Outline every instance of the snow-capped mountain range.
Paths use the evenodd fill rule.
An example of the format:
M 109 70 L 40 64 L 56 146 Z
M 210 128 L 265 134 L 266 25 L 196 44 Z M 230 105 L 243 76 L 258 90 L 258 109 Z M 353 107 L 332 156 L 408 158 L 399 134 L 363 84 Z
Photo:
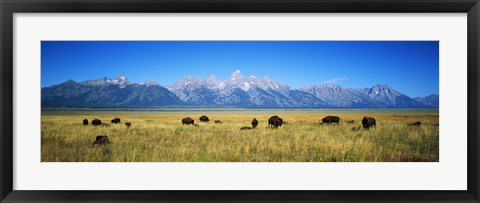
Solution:
M 105 78 L 77 82 L 70 80 L 60 84 L 42 88 L 42 106 L 65 107 L 151 107 L 174 106 L 221 107 L 282 108 L 326 108 L 330 107 L 337 108 L 438 108 L 438 95 L 433 94 L 423 98 L 418 97 L 414 99 L 407 96 L 386 85 L 376 85 L 370 88 L 355 89 L 332 84 L 326 84 L 303 87 L 297 89 L 273 80 L 269 77 L 257 78 L 254 75 L 243 77 L 238 69 L 228 79 L 219 81 L 215 76 L 204 78 L 186 77 L 169 86 L 161 86 L 157 81 L 147 81 L 143 83 L 131 83 L 125 76 L 119 76 L 115 79 Z

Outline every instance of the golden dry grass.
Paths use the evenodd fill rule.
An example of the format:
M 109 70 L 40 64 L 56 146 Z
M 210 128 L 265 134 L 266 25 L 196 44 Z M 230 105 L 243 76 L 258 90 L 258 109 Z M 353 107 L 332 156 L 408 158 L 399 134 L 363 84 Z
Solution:
M 398 112 L 388 111 L 349 110 L 328 112 L 322 111 L 279 111 L 252 111 L 102 111 L 48 112 L 42 112 L 41 139 L 42 148 L 41 157 L 42 162 L 401 162 L 418 161 L 435 162 L 439 160 L 439 143 L 438 110 L 421 111 L 402 111 Z M 273 115 L 278 115 L 291 124 L 275 129 L 267 128 L 267 119 Z M 369 130 L 357 129 L 361 124 L 362 116 L 371 116 L 377 120 L 377 128 Z M 336 115 L 342 118 L 340 125 L 320 125 L 320 119 L 328 115 Z M 112 143 L 105 146 L 91 146 L 97 135 L 108 135 Z M 110 126 L 83 126 L 82 121 L 85 117 L 90 120 L 99 118 Z M 261 122 L 256 130 L 238 130 L 244 126 L 249 126 L 254 116 Z M 180 120 L 187 116 L 192 117 L 200 127 L 182 125 Z M 198 117 L 204 114 L 210 117 L 210 123 L 199 123 Z M 122 118 L 122 124 L 110 124 L 110 120 L 116 117 Z M 420 127 L 407 126 L 407 124 L 418 121 L 423 122 Z M 124 122 L 132 122 L 132 127 L 128 128 L 123 125 Z M 355 120 L 355 124 L 346 124 L 347 120 Z M 221 120 L 223 124 L 215 124 L 213 120 Z

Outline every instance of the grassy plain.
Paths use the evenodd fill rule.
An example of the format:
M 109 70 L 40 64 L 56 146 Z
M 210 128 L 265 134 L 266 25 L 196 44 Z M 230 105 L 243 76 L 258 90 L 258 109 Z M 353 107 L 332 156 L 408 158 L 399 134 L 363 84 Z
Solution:
M 41 124 L 41 162 L 435 162 L 439 161 L 439 119 L 438 110 L 416 110 L 328 109 L 318 110 L 179 110 L 157 111 L 128 111 L 124 110 L 104 111 L 85 110 L 81 111 L 42 111 Z M 267 119 L 273 115 L 278 115 L 290 124 L 276 129 L 267 128 Z M 377 128 L 369 130 L 359 129 L 363 116 L 374 117 L 377 121 Z M 339 125 L 319 125 L 321 119 L 328 115 L 336 115 L 342 118 Z M 108 135 L 111 143 L 105 146 L 91 146 L 97 135 Z M 85 117 L 90 121 L 97 117 L 110 126 L 83 126 L 82 121 Z M 238 130 L 244 126 L 251 126 L 250 122 L 255 116 L 260 122 L 258 128 L 253 130 Z M 201 126 L 182 125 L 180 120 L 187 116 L 192 118 Z M 206 115 L 212 120 L 208 123 L 200 123 L 198 119 L 201 115 Z M 121 118 L 122 124 L 110 124 L 110 120 L 116 117 Z M 406 125 L 417 121 L 423 122 L 420 127 Z M 129 129 L 122 123 L 131 121 L 132 125 Z M 222 124 L 215 124 L 213 120 L 222 120 Z M 354 120 L 355 124 L 346 124 L 347 120 Z

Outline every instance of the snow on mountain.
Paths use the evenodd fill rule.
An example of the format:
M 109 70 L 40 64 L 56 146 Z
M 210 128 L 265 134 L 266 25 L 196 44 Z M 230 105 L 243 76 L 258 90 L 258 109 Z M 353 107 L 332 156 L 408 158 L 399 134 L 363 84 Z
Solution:
M 310 86 L 301 88 L 299 89 L 303 91 L 314 95 L 318 98 L 326 102 L 326 105 L 330 107 L 356 107 L 363 108 L 368 107 L 372 108 L 385 107 L 387 106 L 369 97 L 354 89 L 350 88 L 343 87 L 335 84 L 324 84 L 320 85 Z
M 367 88 L 363 89 L 363 93 L 373 99 L 382 103 L 386 105 L 390 108 L 426 108 L 430 106 L 421 103 L 397 91 L 388 85 L 376 85 L 371 88 Z
M 211 76 L 207 79 L 200 78 L 196 78 L 188 76 L 183 79 L 176 82 L 172 85 L 167 87 L 168 91 L 169 90 L 179 97 L 182 101 L 200 105 L 200 104 L 205 105 L 214 100 L 215 99 L 211 97 L 217 97 L 218 91 L 219 82 L 215 76 Z
M 53 106 L 140 106 L 145 107 L 169 105 L 212 106 L 237 107 L 278 107 L 282 108 L 303 107 L 375 108 L 419 108 L 438 107 L 438 95 L 432 95 L 428 97 L 413 99 L 399 92 L 387 85 L 376 85 L 370 88 L 355 89 L 332 84 L 314 85 L 295 89 L 274 80 L 269 77 L 257 78 L 252 75 L 244 77 L 239 70 L 235 70 L 226 80 L 219 80 L 213 75 L 207 78 L 195 77 L 188 76 L 167 87 L 163 87 L 157 82 L 152 80 L 141 83 L 130 83 L 126 77 L 122 76 L 111 79 L 106 77 L 94 80 L 88 80 L 78 83 L 72 80 L 50 87 L 42 88 L 42 105 Z
M 61 84 L 42 88 L 41 95 L 41 102 L 42 106 L 60 107 L 152 107 L 170 105 L 178 105 L 182 104 L 176 95 L 172 93 L 165 88 L 158 85 L 149 85 L 137 83 L 130 84 L 121 78 L 119 80 L 113 81 L 107 78 L 100 78 L 102 79 L 86 81 L 80 83 L 70 80 Z
M 85 85 L 91 86 L 110 85 L 118 85 L 122 88 L 127 86 L 127 85 L 131 84 L 125 76 L 121 75 L 120 75 L 115 79 L 113 79 L 105 77 L 99 79 L 93 80 L 88 80 L 80 82 L 80 84 Z
M 281 90 L 283 92 L 287 91 L 291 88 L 287 86 L 272 80 L 268 77 L 264 77 L 263 79 L 258 79 L 252 75 L 246 77 L 241 74 L 240 70 L 236 70 L 231 74 L 230 78 L 223 81 L 219 81 L 218 85 L 218 89 L 222 90 L 224 92 L 229 92 L 235 88 L 239 88 L 244 91 L 248 91 L 252 88 L 256 87 L 260 88 L 264 90 L 272 89 L 277 91 Z
M 237 70 L 232 73 L 230 77 L 224 80 L 218 80 L 215 76 L 211 76 L 207 79 L 199 78 L 195 78 L 188 76 L 183 79 L 178 81 L 172 85 L 166 87 L 171 91 L 175 93 L 183 102 L 199 104 L 226 105 L 233 105 L 240 101 L 244 101 L 242 106 L 267 106 L 272 107 L 295 106 L 303 106 L 302 102 L 296 101 L 289 94 L 292 89 L 288 86 L 272 80 L 268 77 L 258 79 L 253 75 L 245 77 L 241 74 L 240 70 Z
M 396 98 L 403 95 L 389 86 L 387 85 L 376 85 L 371 88 L 364 88 L 363 93 L 373 99 L 381 101 L 385 103 L 387 103 L 394 104 Z

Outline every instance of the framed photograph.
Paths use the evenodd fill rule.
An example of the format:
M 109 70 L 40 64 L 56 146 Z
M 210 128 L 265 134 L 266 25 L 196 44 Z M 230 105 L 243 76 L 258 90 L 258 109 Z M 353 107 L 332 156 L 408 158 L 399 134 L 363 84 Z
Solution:
M 479 61 L 479 0 L 381 1 L 236 1 L 91 1 L 40 0 L 36 1 L 1 1 L 1 43 L 2 103 L 0 191 L 2 202 L 50 202 L 57 201 L 110 202 L 114 201 L 191 202 L 217 201 L 276 202 L 320 201 L 331 202 L 399 202 L 442 201 L 479 202 L 478 78 Z

